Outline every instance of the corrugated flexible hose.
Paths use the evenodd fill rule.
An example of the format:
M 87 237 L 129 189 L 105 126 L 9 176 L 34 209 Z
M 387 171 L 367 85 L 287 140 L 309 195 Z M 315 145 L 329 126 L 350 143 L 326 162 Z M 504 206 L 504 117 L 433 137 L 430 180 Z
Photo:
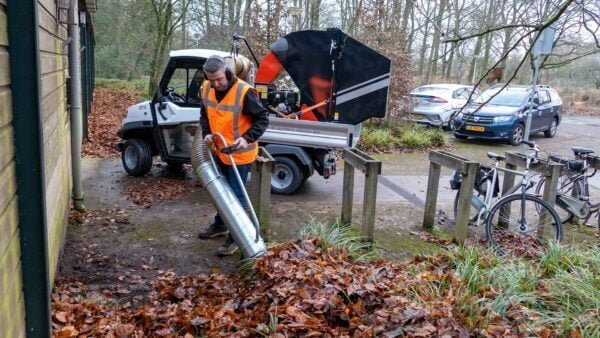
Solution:
M 244 257 L 249 258 L 256 258 L 262 256 L 266 251 L 266 246 L 260 235 L 258 221 L 243 185 L 240 185 L 248 202 L 251 214 L 254 220 L 254 223 L 232 190 L 225 177 L 220 174 L 209 150 L 204 141 L 200 128 L 195 135 L 191 151 L 191 163 L 194 171 L 203 187 L 208 193 L 216 208 L 228 229 L 233 239 L 239 247 Z M 242 183 L 237 168 L 233 165 L 238 182 Z M 218 137 L 226 144 L 223 137 L 219 134 L 213 134 L 213 137 Z M 235 163 L 231 155 L 230 156 L 232 163 Z

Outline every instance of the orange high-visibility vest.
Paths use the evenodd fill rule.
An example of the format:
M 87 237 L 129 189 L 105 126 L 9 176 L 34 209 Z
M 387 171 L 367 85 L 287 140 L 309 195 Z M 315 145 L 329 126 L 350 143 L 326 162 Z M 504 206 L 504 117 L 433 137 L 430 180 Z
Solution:
M 233 145 L 236 139 L 242 136 L 252 125 L 252 117 L 242 114 L 243 102 L 244 98 L 247 92 L 251 87 L 249 84 L 239 79 L 237 79 L 225 96 L 220 102 L 217 101 L 215 91 L 211 86 L 209 81 L 204 81 L 203 88 L 202 98 L 205 108 L 211 132 L 216 133 L 220 133 L 226 140 L 228 145 L 220 145 L 221 147 Z M 258 144 L 255 142 L 249 144 L 248 148 L 236 150 L 232 154 L 236 165 L 243 165 L 251 163 L 258 157 Z M 217 155 L 222 162 L 229 165 L 232 164 L 228 155 L 217 151 Z M 221 144 L 220 140 L 215 137 L 215 144 Z

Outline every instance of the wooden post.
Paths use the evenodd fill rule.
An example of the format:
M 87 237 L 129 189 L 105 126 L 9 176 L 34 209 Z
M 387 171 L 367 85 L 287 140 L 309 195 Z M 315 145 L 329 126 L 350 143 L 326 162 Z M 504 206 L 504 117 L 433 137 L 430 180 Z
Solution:
M 507 171 L 504 173 L 502 189 L 502 196 L 514 186 L 515 182 L 515 174 Z M 504 205 L 501 209 L 499 213 L 499 217 L 498 226 L 501 227 L 507 228 L 508 226 L 507 222 L 504 220 L 508 220 L 510 217 L 510 205 Z M 507 169 L 514 170 L 518 169 L 516 165 L 506 162 L 505 167 Z
M 380 171 L 381 162 L 367 163 L 367 170 L 365 173 L 365 184 L 363 204 L 363 214 L 361 226 L 361 236 L 364 241 L 372 242 L 374 238 L 374 222 L 376 202 L 378 175 Z
M 455 231 L 454 238 L 458 243 L 462 245 L 467 237 L 469 217 L 476 174 L 479 167 L 479 163 L 470 161 L 465 163 L 466 165 L 466 175 L 464 175 L 459 192 L 459 196 L 455 224 Z
M 425 230 L 430 231 L 434 228 L 435 216 L 437 202 L 437 198 L 439 186 L 439 182 L 441 170 L 441 167 L 438 163 L 430 162 L 429 174 L 428 179 L 426 199 L 425 204 L 424 211 L 423 226 Z
M 345 161 L 344 166 L 342 201 L 341 224 L 347 225 L 352 223 L 353 198 L 354 186 L 354 174 L 355 170 L 353 166 L 349 163 Z
M 552 207 L 554 207 L 556 198 L 558 183 L 559 178 L 561 174 L 562 164 L 550 162 L 547 167 L 545 184 L 544 185 L 543 200 L 548 203 Z M 538 236 L 540 239 L 543 238 L 544 232 L 544 227 L 550 220 L 550 214 L 544 213 L 540 215 L 540 224 L 541 226 L 538 231 Z
M 274 160 L 268 152 L 262 147 L 259 148 L 259 158 L 251 165 L 251 191 L 250 198 L 258 219 L 263 237 L 268 241 L 270 228 L 270 202 L 271 176 L 273 169 Z

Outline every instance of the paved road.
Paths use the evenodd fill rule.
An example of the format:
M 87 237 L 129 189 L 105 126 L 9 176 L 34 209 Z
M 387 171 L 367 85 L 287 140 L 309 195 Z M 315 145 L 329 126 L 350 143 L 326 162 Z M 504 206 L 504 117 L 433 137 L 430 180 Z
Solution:
M 380 177 L 378 189 L 378 203 L 393 202 L 407 202 L 418 208 L 422 208 L 425 198 L 425 194 L 429 164 L 427 152 L 406 154 L 378 155 L 373 156 L 383 161 L 382 177 Z M 565 116 L 559 128 L 557 134 L 553 139 L 545 138 L 542 133 L 532 136 L 532 140 L 539 144 L 543 151 L 570 156 L 572 146 L 585 146 L 597 150 L 600 155 L 600 117 L 591 117 Z M 312 177 L 302 189 L 294 197 L 280 196 L 274 196 L 274 200 L 285 201 L 341 201 L 343 174 L 341 168 L 338 174 L 327 181 L 317 176 Z M 448 139 L 452 146 L 452 152 L 463 157 L 475 160 L 481 163 L 489 163 L 486 153 L 490 151 L 502 154 L 506 151 L 514 151 L 527 150 L 526 146 L 514 147 L 503 143 L 473 140 L 460 141 L 449 135 Z M 448 203 L 454 199 L 454 192 L 449 189 L 448 184 L 451 173 L 449 169 L 443 169 L 440 185 L 439 202 Z M 358 173 L 355 180 L 355 202 L 362 202 L 362 188 L 363 182 L 362 175 Z M 591 179 L 592 197 L 600 195 L 600 174 Z

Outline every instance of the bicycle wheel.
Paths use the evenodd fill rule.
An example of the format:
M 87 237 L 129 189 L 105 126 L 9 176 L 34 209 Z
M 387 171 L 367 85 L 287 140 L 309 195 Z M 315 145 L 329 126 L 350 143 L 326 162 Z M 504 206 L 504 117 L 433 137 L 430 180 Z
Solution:
M 568 195 L 578 198 L 580 195 L 580 190 L 579 186 L 578 181 L 574 182 L 571 184 L 568 183 L 569 177 L 567 174 L 564 174 L 559 177 L 557 188 L 557 195 L 561 194 Z M 555 207 L 554 208 L 559 217 L 562 224 L 564 224 L 572 220 L 574 216 L 567 208 L 563 206 L 559 203 L 555 203 Z M 535 189 L 535 195 L 538 196 L 543 197 L 543 195 L 546 178 L 542 176 Z
M 510 254 L 521 256 L 536 257 L 543 253 L 550 242 L 559 242 L 562 237 L 562 224 L 553 208 L 541 199 L 533 195 L 512 194 L 503 198 L 492 207 L 486 218 L 486 235 L 489 242 L 494 249 L 501 254 Z

